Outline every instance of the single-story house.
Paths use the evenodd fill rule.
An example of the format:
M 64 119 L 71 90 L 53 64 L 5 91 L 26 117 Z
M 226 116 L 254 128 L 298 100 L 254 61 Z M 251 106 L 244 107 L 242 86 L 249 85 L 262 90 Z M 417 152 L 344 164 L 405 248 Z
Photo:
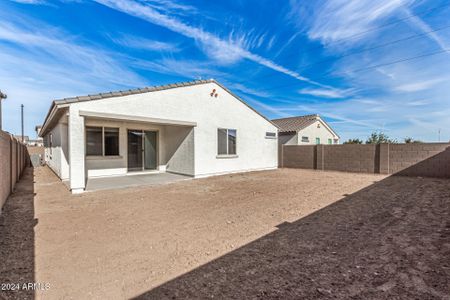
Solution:
M 292 117 L 271 120 L 279 129 L 279 143 L 289 145 L 300 145 L 323 144 L 339 144 L 340 137 L 320 116 L 316 114 L 302 116 Z
M 255 170 L 277 169 L 277 127 L 233 93 L 213 79 L 180 83 L 153 87 L 70 98 L 53 101 L 39 134 L 44 138 L 46 162 L 62 180 L 68 180 L 70 188 L 73 193 L 83 192 L 88 179 L 93 177 L 122 175 L 153 172 L 170 172 L 198 177 Z

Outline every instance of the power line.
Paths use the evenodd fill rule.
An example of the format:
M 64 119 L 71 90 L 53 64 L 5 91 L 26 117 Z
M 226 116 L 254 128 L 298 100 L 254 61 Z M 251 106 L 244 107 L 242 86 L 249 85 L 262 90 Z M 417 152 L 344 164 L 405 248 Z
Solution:
M 355 73 L 372 69 L 380 67 L 385 66 L 391 65 L 404 62 L 422 58 L 439 54 L 447 52 L 450 52 L 450 49 L 445 49 L 431 53 L 427 53 L 412 57 L 402 59 L 394 61 L 387 63 L 375 65 L 370 66 L 353 70 L 349 71 L 350 72 Z M 275 90 L 275 89 L 287 87 L 296 85 L 299 83 L 293 83 L 295 84 L 290 83 L 292 84 L 287 84 L 273 87 L 265 88 L 260 89 L 260 90 L 265 91 Z M 330 74 L 334 72 L 333 71 L 329 71 L 329 72 L 324 73 L 319 77 L 314 79 L 314 80 L 321 79 Z M 344 75 L 347 73 L 342 73 L 340 74 Z M 338 75 L 340 75 L 339 72 Z
M 334 61 L 357 54 L 373 50 L 382 48 L 398 43 L 413 39 L 424 36 L 428 36 L 431 33 L 433 33 L 450 28 L 450 25 L 448 25 L 440 28 L 419 34 L 412 35 L 407 37 L 396 40 L 382 44 L 358 50 L 356 50 L 340 56 L 329 58 L 323 60 L 308 64 L 300 66 L 303 70 L 314 65 L 320 64 L 329 61 Z M 300 69 L 296 70 L 297 71 Z
M 338 45 L 352 39 L 365 34 L 382 29 L 382 28 L 396 24 L 412 18 L 427 14 L 444 7 L 448 7 L 449 5 L 448 3 L 446 4 L 437 6 L 427 10 L 425 10 L 415 14 L 411 14 L 407 17 L 383 24 L 377 27 L 351 35 L 345 38 L 335 40 L 335 45 Z M 365 50 L 361 50 L 361 52 L 368 51 L 383 47 L 406 40 L 407 40 L 422 36 L 427 35 L 434 32 L 446 29 L 450 26 L 448 26 L 441 28 L 424 33 L 411 36 L 407 38 L 394 41 L 371 48 Z M 267 78 L 279 75 L 279 73 L 274 73 L 254 78 L 253 80 Z M 321 45 L 313 47 L 303 53 L 307 53 L 314 49 L 324 47 Z M 324 60 L 301 67 L 305 67 L 326 62 Z M 234 82 L 240 84 L 250 81 L 248 80 Z M 350 54 L 339 57 L 337 59 L 352 55 L 354 53 L 350 53 Z M 289 57 L 299 54 L 296 53 L 285 57 Z M 360 52 L 355 52 L 356 54 Z M 332 60 L 333 58 L 328 59 Z M 298 72 L 299 70 L 294 71 Z

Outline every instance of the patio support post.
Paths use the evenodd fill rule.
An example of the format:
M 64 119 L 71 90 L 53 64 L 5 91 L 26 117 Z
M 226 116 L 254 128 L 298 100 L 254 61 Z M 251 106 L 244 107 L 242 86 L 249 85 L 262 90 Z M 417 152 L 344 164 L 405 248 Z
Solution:
M 85 122 L 84 117 L 81 117 L 78 110 L 75 105 L 71 105 L 69 109 L 68 136 L 69 134 L 69 162 L 70 188 L 73 193 L 80 193 L 84 192 L 86 182 L 85 169 Z

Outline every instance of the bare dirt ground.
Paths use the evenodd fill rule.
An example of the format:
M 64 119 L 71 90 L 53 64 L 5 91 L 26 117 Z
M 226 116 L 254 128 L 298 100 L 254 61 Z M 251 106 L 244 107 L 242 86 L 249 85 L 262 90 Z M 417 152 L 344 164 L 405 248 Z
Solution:
M 135 297 L 156 299 L 167 298 L 243 298 L 315 299 L 319 298 L 358 299 L 450 299 L 450 180 L 397 177 L 287 169 L 231 175 L 179 182 L 163 186 L 145 187 L 72 195 L 48 168 L 35 169 L 35 184 L 30 186 L 32 176 L 29 171 L 17 192 L 8 200 L 0 221 L 0 255 L 1 282 L 21 282 L 31 280 L 50 284 L 50 290 L 36 292 L 36 297 L 43 299 L 123 299 Z M 2 292 L 0 297 L 24 298 L 34 296 L 28 292 Z

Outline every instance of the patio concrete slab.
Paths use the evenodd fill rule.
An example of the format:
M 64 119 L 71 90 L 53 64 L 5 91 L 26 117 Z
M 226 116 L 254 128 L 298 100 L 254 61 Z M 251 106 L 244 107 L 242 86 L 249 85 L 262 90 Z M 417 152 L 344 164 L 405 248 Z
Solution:
M 86 191 L 93 191 L 102 190 L 117 189 L 136 186 L 151 186 L 171 183 L 183 180 L 192 179 L 193 177 L 182 175 L 170 173 L 152 173 L 148 174 L 142 174 L 118 176 L 91 178 L 88 179 L 86 187 Z

